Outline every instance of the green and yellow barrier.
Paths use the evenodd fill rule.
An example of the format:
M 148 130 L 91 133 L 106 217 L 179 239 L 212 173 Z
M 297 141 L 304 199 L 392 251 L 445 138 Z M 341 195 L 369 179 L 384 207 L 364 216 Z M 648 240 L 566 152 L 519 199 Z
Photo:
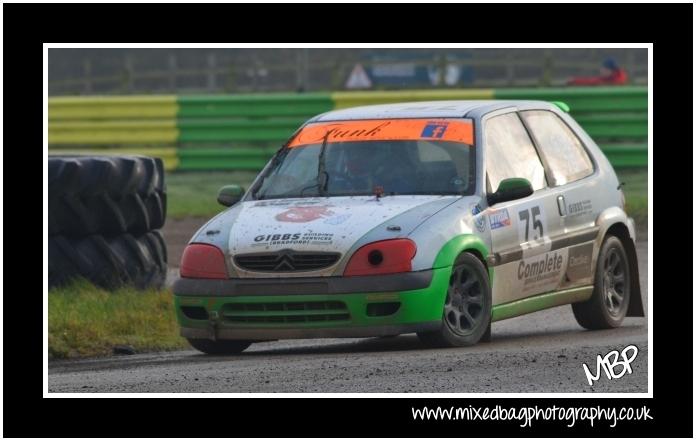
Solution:
M 576 113 L 639 112 L 647 113 L 648 108 L 647 87 L 641 86 L 608 86 L 604 87 L 568 87 L 546 88 L 525 88 L 495 89 L 493 99 L 557 101 L 564 101 L 570 108 L 572 113 Z
M 182 96 L 178 98 L 177 103 L 179 111 L 176 116 L 181 119 L 222 118 L 260 118 L 297 117 L 306 118 L 333 109 L 334 105 L 331 95 L 322 93 L 307 93 L 303 94 L 249 94 L 227 95 L 198 95 Z
M 382 104 L 415 101 L 461 100 L 481 100 L 494 99 L 494 89 L 470 89 L 456 90 L 436 89 L 434 90 L 381 91 L 367 92 L 336 92 L 331 95 L 333 100 L 335 109 L 340 109 L 368 105 Z
M 53 121 L 49 123 L 48 137 L 49 145 L 113 145 L 144 144 L 155 145 L 176 143 L 180 137 L 176 120 L 149 120 L 141 121 L 135 120 L 117 121 Z
M 171 120 L 176 118 L 179 110 L 176 95 L 149 96 L 137 95 L 135 96 L 100 96 L 78 97 L 53 97 L 49 99 L 49 120 L 73 121 L 100 120 L 125 120 L 154 119 Z
M 573 88 L 479 89 L 453 89 L 285 94 L 194 95 L 91 97 L 55 97 L 49 99 L 49 122 L 48 139 L 50 152 L 74 152 L 112 154 L 135 153 L 162 157 L 168 170 L 260 169 L 283 142 L 305 121 L 315 115 L 331 110 L 366 105 L 414 101 L 509 99 L 533 99 L 547 101 L 563 101 L 569 105 L 571 114 L 599 144 L 615 167 L 647 166 L 647 87 L 578 87 Z
M 218 169 L 251 170 L 259 170 L 264 167 L 268 160 L 270 159 L 277 149 L 263 148 L 191 148 L 189 149 L 179 149 L 180 170 L 213 170 Z

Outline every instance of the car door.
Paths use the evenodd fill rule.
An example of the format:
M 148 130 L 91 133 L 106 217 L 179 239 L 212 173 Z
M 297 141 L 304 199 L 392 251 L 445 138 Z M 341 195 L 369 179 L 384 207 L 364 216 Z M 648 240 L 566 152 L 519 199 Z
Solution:
M 498 305 L 556 289 L 565 271 L 565 259 L 561 254 L 551 249 L 551 237 L 557 234 L 561 227 L 553 189 L 548 187 L 544 168 L 533 143 L 518 114 L 514 110 L 499 114 L 495 114 L 483 119 L 483 141 L 485 156 L 487 193 L 494 192 L 502 180 L 508 178 L 525 178 L 531 182 L 534 193 L 524 198 L 495 204 L 484 210 L 490 226 L 493 261 L 488 263 L 494 267 L 493 286 L 493 304 Z
M 556 200 L 556 210 L 559 216 L 560 228 L 551 238 L 553 247 L 567 256 L 567 271 L 560 288 L 566 288 L 591 284 L 591 266 L 594 243 L 597 233 L 596 221 L 599 199 L 603 192 L 598 180 L 590 178 L 596 169 L 580 140 L 571 129 L 558 115 L 548 110 L 527 110 L 519 113 L 537 147 L 540 157 L 545 166 L 548 182 L 554 193 Z

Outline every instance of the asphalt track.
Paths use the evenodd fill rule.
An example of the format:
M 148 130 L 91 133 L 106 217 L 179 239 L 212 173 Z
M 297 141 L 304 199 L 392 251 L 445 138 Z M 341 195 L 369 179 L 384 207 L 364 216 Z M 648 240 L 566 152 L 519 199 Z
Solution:
M 193 350 L 73 361 L 50 362 L 49 367 L 48 392 L 319 392 L 432 392 L 443 393 L 466 392 L 647 392 L 648 384 L 648 243 L 638 242 L 641 287 L 647 317 L 626 319 L 619 329 L 600 331 L 584 331 L 575 321 L 569 305 L 495 323 L 492 342 L 466 348 L 444 349 L 428 349 L 422 346 L 415 335 L 404 335 L 394 338 L 294 340 L 254 344 L 241 355 L 220 357 L 204 356 Z M 632 373 L 627 372 L 620 378 L 608 378 L 605 374 L 590 387 L 583 366 L 585 362 L 595 373 L 597 357 L 615 350 L 621 351 L 629 345 L 635 345 L 639 352 L 630 365 Z M 614 371 L 620 373 L 623 369 L 619 365 Z

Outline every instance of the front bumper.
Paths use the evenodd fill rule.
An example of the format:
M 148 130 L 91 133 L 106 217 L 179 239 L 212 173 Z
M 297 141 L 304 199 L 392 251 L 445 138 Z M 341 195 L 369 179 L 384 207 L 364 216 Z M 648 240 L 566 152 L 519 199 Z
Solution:
M 442 311 L 451 269 L 440 268 L 427 271 L 384 276 L 264 279 L 233 279 L 227 280 L 179 279 L 174 286 L 175 303 L 177 319 L 181 327 L 181 335 L 188 338 L 260 340 L 302 338 L 347 337 L 367 337 L 426 331 L 438 329 L 441 324 Z
M 188 338 L 218 340 L 254 340 L 259 341 L 289 339 L 336 338 L 362 338 L 395 335 L 438 330 L 442 322 L 438 321 L 407 325 L 395 325 L 365 326 L 307 329 L 298 328 L 278 329 L 241 329 L 223 328 L 219 329 L 207 328 L 191 328 L 181 327 L 180 336 Z

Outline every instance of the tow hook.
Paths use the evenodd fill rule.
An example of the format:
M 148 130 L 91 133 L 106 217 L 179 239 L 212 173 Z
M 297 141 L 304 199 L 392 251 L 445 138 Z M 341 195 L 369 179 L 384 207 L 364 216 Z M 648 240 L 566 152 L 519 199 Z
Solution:
M 212 341 L 216 341 L 217 339 L 217 329 L 219 325 L 219 315 L 217 311 L 211 311 L 209 314 L 209 333 Z

